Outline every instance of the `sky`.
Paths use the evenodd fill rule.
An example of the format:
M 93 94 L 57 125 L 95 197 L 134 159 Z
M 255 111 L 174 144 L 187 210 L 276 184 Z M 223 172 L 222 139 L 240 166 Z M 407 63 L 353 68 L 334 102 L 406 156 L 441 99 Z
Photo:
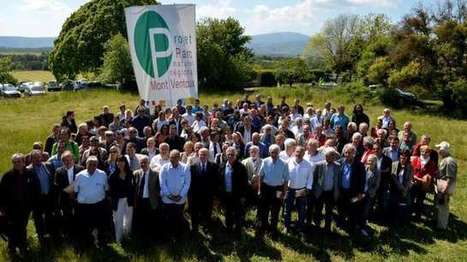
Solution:
M 242 26 L 244 26 L 247 34 L 255 34 L 290 31 L 311 35 L 319 31 L 325 21 L 341 14 L 355 14 L 364 15 L 370 13 L 385 13 L 392 21 L 397 22 L 413 8 L 421 2 L 427 6 L 435 6 L 442 0 L 270 0 L 266 1 L 254 0 L 173 0 L 169 1 L 161 0 L 161 4 L 188 3 L 196 3 L 196 13 L 197 19 L 208 17 L 222 18 L 233 17 L 239 20 Z M 28 36 L 32 37 L 45 36 L 57 36 L 65 19 L 74 11 L 89 0 L 0 0 L 0 36 Z

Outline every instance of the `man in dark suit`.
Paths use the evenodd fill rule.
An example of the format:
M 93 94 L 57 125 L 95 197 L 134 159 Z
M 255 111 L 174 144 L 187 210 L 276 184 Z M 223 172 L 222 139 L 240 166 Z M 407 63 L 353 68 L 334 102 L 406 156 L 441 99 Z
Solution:
M 209 151 L 207 148 L 203 148 L 198 151 L 199 162 L 191 166 L 191 182 L 189 194 L 189 203 L 192 228 L 192 232 L 196 233 L 200 224 L 204 222 L 208 224 L 211 222 L 212 209 L 213 205 L 213 198 L 217 188 L 218 174 L 218 168 L 215 163 L 208 161 L 209 155 Z
M 107 127 L 109 127 L 109 124 L 113 122 L 114 118 L 114 114 L 110 112 L 110 110 L 108 106 L 104 106 L 103 109 L 103 111 L 99 116 L 101 124 Z
M 51 233 L 55 231 L 51 222 L 53 218 L 52 215 L 54 203 L 54 190 L 53 183 L 54 178 L 51 166 L 49 164 L 42 161 L 42 152 L 39 150 L 33 150 L 31 153 L 31 159 L 32 163 L 26 168 L 34 174 L 39 182 L 38 185 L 38 189 L 40 193 L 33 210 L 33 216 L 37 234 L 41 243 L 43 243 L 46 238 L 49 238 Z
M 160 214 L 158 212 L 161 206 L 159 174 L 149 168 L 149 157 L 145 155 L 140 158 L 140 169 L 135 170 L 133 174 L 136 180 L 136 191 L 134 217 L 133 221 L 135 233 L 146 236 L 151 236 L 152 234 L 160 223 Z
M 343 149 L 343 158 L 338 161 L 341 166 L 339 177 L 339 198 L 338 203 L 339 217 L 339 221 L 341 225 L 347 220 L 347 226 L 352 234 L 358 224 L 358 220 L 363 210 L 363 204 L 365 184 L 366 174 L 365 168 L 363 164 L 355 159 L 356 149 L 353 144 L 346 144 Z
M 31 171 L 26 169 L 25 166 L 24 155 L 17 153 L 12 156 L 11 161 L 12 159 L 13 168 L 4 174 L 0 182 L 0 216 L 6 217 L 7 225 L 8 249 L 11 255 L 17 255 L 17 248 L 19 248 L 20 253 L 24 253 L 26 251 L 27 243 L 27 226 L 30 214 L 36 200 L 39 194 L 39 187 L 37 178 Z
M 225 165 L 221 170 L 219 175 L 221 183 L 221 188 L 222 200 L 225 210 L 225 214 L 227 231 L 230 232 L 234 231 L 236 234 L 240 235 L 244 222 L 244 206 L 246 199 L 246 194 L 248 190 L 248 177 L 246 168 L 237 160 L 237 153 L 235 147 L 230 147 L 226 149 L 227 161 Z
M 180 151 L 184 149 L 183 148 L 185 142 L 183 138 L 179 136 L 177 132 L 177 128 L 175 124 L 171 124 L 169 127 L 169 135 L 166 140 L 166 143 L 168 143 L 170 147 L 170 149 L 176 149 Z
M 70 151 L 65 151 L 61 156 L 62 161 L 64 165 L 55 171 L 54 181 L 54 185 L 56 189 L 57 194 L 55 199 L 56 201 L 55 206 L 56 204 L 55 210 L 57 210 L 60 215 L 60 225 L 62 232 L 65 236 L 74 236 L 73 231 L 76 227 L 75 218 L 74 216 L 76 207 L 75 196 L 73 193 L 66 193 L 65 189 L 72 185 L 75 180 L 76 176 L 79 172 L 83 170 L 83 167 L 75 164 L 73 158 L 73 156 Z
M 392 159 L 387 156 L 383 153 L 383 147 L 381 143 L 376 143 L 373 145 L 373 149 L 377 158 L 377 169 L 381 176 L 381 180 L 379 188 L 377 192 L 377 199 L 378 203 L 377 210 L 377 214 L 382 218 L 387 218 L 389 214 L 390 187 L 392 182 L 391 174 L 392 164 Z
M 260 130 L 255 130 L 252 125 L 252 120 L 250 116 L 248 115 L 247 115 L 243 118 L 242 125 L 241 123 L 237 130 L 237 131 L 241 133 L 242 136 L 245 144 L 251 141 L 252 140 L 252 136 L 254 132 L 258 132 Z M 243 151 L 242 154 L 244 153 Z
M 149 117 L 149 113 L 147 116 L 145 113 L 145 108 L 141 107 L 138 107 L 137 115 L 131 120 L 131 126 L 137 129 L 139 135 L 141 136 L 144 134 L 143 130 L 145 126 L 151 126 L 151 122 Z

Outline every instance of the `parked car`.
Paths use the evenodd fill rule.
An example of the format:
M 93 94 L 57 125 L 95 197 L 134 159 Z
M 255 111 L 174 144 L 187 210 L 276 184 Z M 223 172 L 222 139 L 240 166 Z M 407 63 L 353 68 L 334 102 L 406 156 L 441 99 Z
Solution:
M 64 82 L 60 83 L 60 86 L 61 90 L 66 91 L 73 91 L 74 89 L 74 85 L 73 81 L 69 80 L 65 80 Z
M 333 88 L 337 86 L 338 84 L 335 82 L 329 81 L 331 82 L 324 82 L 320 83 L 320 87 L 325 88 Z
M 26 87 L 24 94 L 30 96 L 44 95 L 46 92 L 45 88 L 43 83 L 39 82 L 34 82 Z
M 85 80 L 78 80 L 73 82 L 74 84 L 73 83 L 74 87 L 73 90 L 76 91 L 84 89 L 87 89 L 89 86 L 87 81 Z
M 1 95 L 7 98 L 17 98 L 21 97 L 21 94 L 16 87 L 10 84 L 3 84 L 3 86 L 0 84 L 1 91 Z
M 25 91 L 26 87 L 30 85 L 31 83 L 32 85 L 32 82 L 24 81 L 23 82 L 19 82 L 18 86 L 16 87 L 18 87 L 18 91 L 23 92 Z
M 424 103 L 417 98 L 416 95 L 410 92 L 404 91 L 398 88 L 396 88 L 394 89 L 397 94 L 402 102 L 407 105 L 424 106 Z
M 47 91 L 60 91 L 62 90 L 60 86 L 57 81 L 50 81 L 48 82 Z

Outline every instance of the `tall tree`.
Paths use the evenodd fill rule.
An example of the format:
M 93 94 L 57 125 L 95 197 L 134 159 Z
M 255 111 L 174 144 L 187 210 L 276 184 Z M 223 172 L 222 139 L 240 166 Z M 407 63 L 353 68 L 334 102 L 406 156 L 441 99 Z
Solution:
M 128 43 L 126 39 L 120 34 L 117 34 L 110 39 L 106 45 L 104 54 L 103 65 L 101 69 L 101 74 L 99 78 L 103 81 L 113 83 L 117 82 L 124 85 L 129 81 L 134 80 L 134 74 L 132 66 Z
M 155 0 L 93 0 L 83 5 L 66 20 L 58 37 L 54 43 L 54 47 L 49 57 L 49 66 L 56 78 L 60 80 L 66 78 L 73 79 L 79 72 L 93 71 L 97 70 L 103 63 L 103 56 L 105 49 L 105 43 L 115 35 L 119 33 L 126 37 L 126 29 L 124 12 L 124 8 L 134 5 L 156 4 Z
M 252 52 L 246 46 L 251 37 L 244 35 L 244 30 L 241 26 L 238 21 L 232 18 L 225 19 L 205 19 L 199 22 L 197 26 L 197 47 L 198 69 L 198 77 L 201 87 L 206 88 L 229 87 L 233 87 L 237 84 L 248 79 L 252 71 L 251 64 Z
M 17 79 L 12 76 L 10 72 L 11 72 L 12 68 L 11 58 L 9 57 L 0 57 L 0 83 L 8 83 L 15 84 L 17 83 Z

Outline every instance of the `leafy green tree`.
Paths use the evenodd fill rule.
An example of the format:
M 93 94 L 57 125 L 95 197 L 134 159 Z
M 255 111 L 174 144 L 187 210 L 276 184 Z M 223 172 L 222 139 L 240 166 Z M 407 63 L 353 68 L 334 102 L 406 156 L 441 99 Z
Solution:
M 55 77 L 59 80 L 66 78 L 72 79 L 81 72 L 91 71 L 95 71 L 103 65 L 103 56 L 105 49 L 105 44 L 115 35 L 119 33 L 126 37 L 126 28 L 124 12 L 124 8 L 135 5 L 157 4 L 155 0 L 92 0 L 82 6 L 76 11 L 66 20 L 58 37 L 54 43 L 54 47 L 49 56 L 49 66 Z
M 299 58 L 292 58 L 285 61 L 281 61 L 281 64 L 275 73 L 276 79 L 281 85 L 285 83 L 290 85 L 291 87 L 293 83 L 297 83 L 309 81 L 311 77 L 311 73 L 307 65 L 303 59 Z
M 311 38 L 309 43 L 304 51 L 304 56 L 309 66 L 313 69 L 319 69 L 330 70 L 338 74 L 346 74 L 351 80 L 354 73 L 358 71 L 365 72 L 378 55 L 371 50 L 366 51 L 365 61 L 360 68 L 358 63 L 365 53 L 365 48 L 385 36 L 389 35 L 391 24 L 388 18 L 383 15 L 368 15 L 363 17 L 354 15 L 341 15 L 336 18 L 327 21 L 320 32 Z
M 0 58 L 0 83 L 8 83 L 15 84 L 17 83 L 17 79 L 12 76 L 10 72 L 11 72 L 12 68 L 11 58 L 9 57 L 2 57 L 4 58 Z
M 246 46 L 251 37 L 244 35 L 244 30 L 241 26 L 238 21 L 232 18 L 222 19 L 210 19 L 201 20 L 197 26 L 197 48 L 198 70 L 198 77 L 201 88 L 217 88 L 234 87 L 240 83 L 251 79 L 253 71 L 251 66 L 252 52 Z
M 105 82 L 113 83 L 117 82 L 124 85 L 129 81 L 134 79 L 134 74 L 132 66 L 128 43 L 126 39 L 121 34 L 117 34 L 110 39 L 106 45 L 103 64 L 99 78 Z

